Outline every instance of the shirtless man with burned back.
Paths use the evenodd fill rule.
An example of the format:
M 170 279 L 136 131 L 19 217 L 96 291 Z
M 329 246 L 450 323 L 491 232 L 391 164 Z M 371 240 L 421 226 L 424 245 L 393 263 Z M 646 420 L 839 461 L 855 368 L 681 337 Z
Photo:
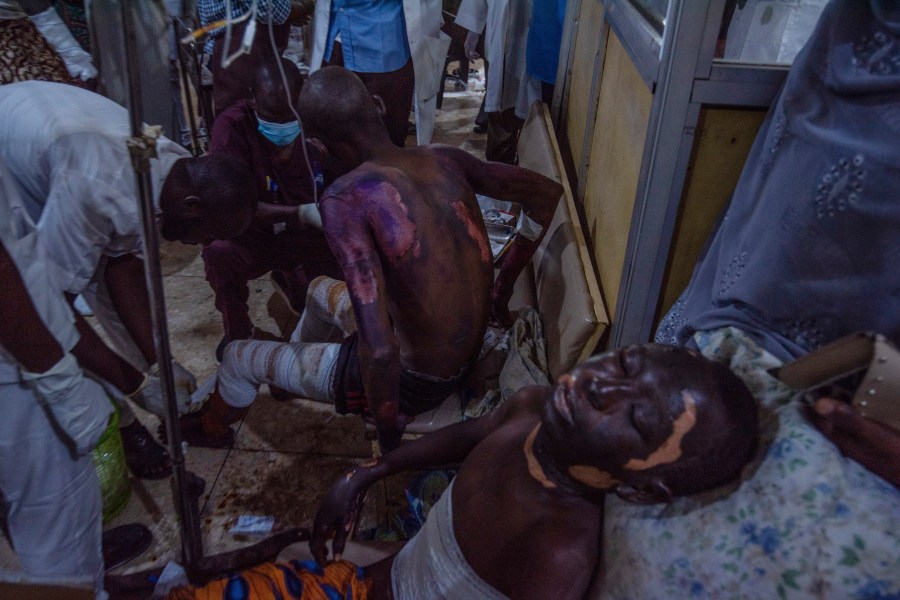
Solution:
M 320 277 L 310 285 L 306 309 L 291 344 L 243 340 L 228 345 L 219 372 L 219 391 L 225 404 L 214 401 L 204 417 L 199 439 L 221 436 L 231 408 L 249 406 L 260 383 L 269 383 L 313 399 L 334 402 L 338 412 L 359 412 L 373 417 L 382 447 L 396 446 L 409 417 L 434 408 L 457 388 L 478 354 L 489 317 L 506 326 L 510 321 L 508 303 L 516 279 L 532 256 L 552 218 L 563 189 L 558 183 L 523 168 L 481 161 L 461 149 L 440 145 L 403 149 L 391 143 L 375 102 L 357 76 L 337 66 L 314 72 L 303 88 L 298 109 L 307 137 L 321 141 L 321 149 L 347 172 L 326 190 L 319 202 L 326 237 L 346 276 L 346 284 Z M 531 240 L 519 235 L 501 261 L 494 281 L 491 252 L 475 193 L 520 203 L 528 216 L 544 229 Z M 178 182 L 168 182 L 161 201 L 166 221 L 179 218 Z M 205 193 L 203 182 L 192 177 L 194 192 L 214 210 L 216 181 L 212 177 Z M 187 230 L 204 229 L 206 221 L 194 219 Z M 193 238 L 204 238 L 204 232 L 190 231 Z M 228 235 L 220 226 L 214 235 Z M 185 171 L 175 168 L 176 179 Z

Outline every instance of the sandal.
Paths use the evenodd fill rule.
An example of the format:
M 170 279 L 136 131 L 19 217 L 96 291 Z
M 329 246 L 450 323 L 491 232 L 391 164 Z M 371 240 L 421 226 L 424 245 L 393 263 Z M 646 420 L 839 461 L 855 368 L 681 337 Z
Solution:
M 208 408 L 205 407 L 196 413 L 181 416 L 179 420 L 182 441 L 193 447 L 220 448 L 231 448 L 235 441 L 236 435 L 232 427 L 227 427 L 222 433 L 208 433 L 203 426 L 202 417 Z M 167 429 L 165 421 L 162 421 L 157 429 L 158 439 L 167 439 Z
M 142 479 L 154 480 L 168 477 L 172 471 L 171 461 L 167 450 L 153 439 L 151 433 L 136 419 L 131 425 L 120 428 L 125 456 L 126 463 L 133 474 Z
M 130 523 L 107 530 L 102 533 L 102 552 L 105 571 L 109 571 L 124 564 L 143 553 L 150 547 L 153 537 L 148 527 L 139 523 Z
M 180 421 L 182 434 L 182 439 L 187 442 L 189 446 L 213 448 L 228 448 L 232 447 L 235 441 L 236 435 L 234 431 L 231 427 L 226 427 L 221 433 L 210 433 L 204 428 L 201 413 L 183 416 Z

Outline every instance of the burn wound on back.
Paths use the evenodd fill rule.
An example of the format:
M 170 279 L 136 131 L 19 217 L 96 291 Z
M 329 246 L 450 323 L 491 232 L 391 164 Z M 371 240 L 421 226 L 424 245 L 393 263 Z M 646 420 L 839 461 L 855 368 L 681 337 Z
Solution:
M 453 207 L 460 220 L 465 224 L 468 234 L 478 244 L 482 260 L 487 264 L 490 264 L 492 255 L 485 235 L 480 223 L 476 223 L 472 218 L 464 203 L 460 201 L 453 203 Z
M 673 430 L 671 435 L 654 451 L 645 459 L 631 459 L 624 465 L 624 469 L 634 471 L 648 469 L 659 465 L 672 463 L 682 456 L 681 443 L 685 435 L 692 430 L 696 423 L 696 403 L 691 393 L 685 390 L 682 394 L 684 405 L 684 410 L 673 422 Z
M 399 191 L 387 181 L 364 181 L 357 184 L 357 193 L 362 195 L 366 204 L 370 207 L 372 217 L 376 222 L 372 223 L 372 227 L 377 238 L 382 251 L 389 257 L 398 258 L 410 252 L 415 256 L 419 255 L 420 245 L 416 236 L 417 232 L 416 225 L 408 216 L 408 208 L 404 202 Z

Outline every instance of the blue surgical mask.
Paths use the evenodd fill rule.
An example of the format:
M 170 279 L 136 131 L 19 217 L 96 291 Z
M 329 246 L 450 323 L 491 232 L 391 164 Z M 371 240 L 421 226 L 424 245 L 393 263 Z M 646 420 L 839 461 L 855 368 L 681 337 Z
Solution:
M 257 114 L 258 127 L 258 131 L 267 139 L 274 144 L 281 147 L 287 146 L 295 140 L 300 134 L 301 130 L 299 122 L 295 120 L 290 122 L 282 123 L 271 122 L 261 119 Z

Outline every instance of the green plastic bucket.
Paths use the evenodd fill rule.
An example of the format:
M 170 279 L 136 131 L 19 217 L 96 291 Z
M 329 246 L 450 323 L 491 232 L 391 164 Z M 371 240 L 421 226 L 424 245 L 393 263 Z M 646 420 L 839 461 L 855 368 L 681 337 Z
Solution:
M 118 515 L 127 504 L 130 496 L 131 488 L 121 435 L 119 431 L 119 411 L 117 407 L 110 419 L 109 424 L 92 453 L 93 460 L 101 491 L 103 522 L 105 524 Z

